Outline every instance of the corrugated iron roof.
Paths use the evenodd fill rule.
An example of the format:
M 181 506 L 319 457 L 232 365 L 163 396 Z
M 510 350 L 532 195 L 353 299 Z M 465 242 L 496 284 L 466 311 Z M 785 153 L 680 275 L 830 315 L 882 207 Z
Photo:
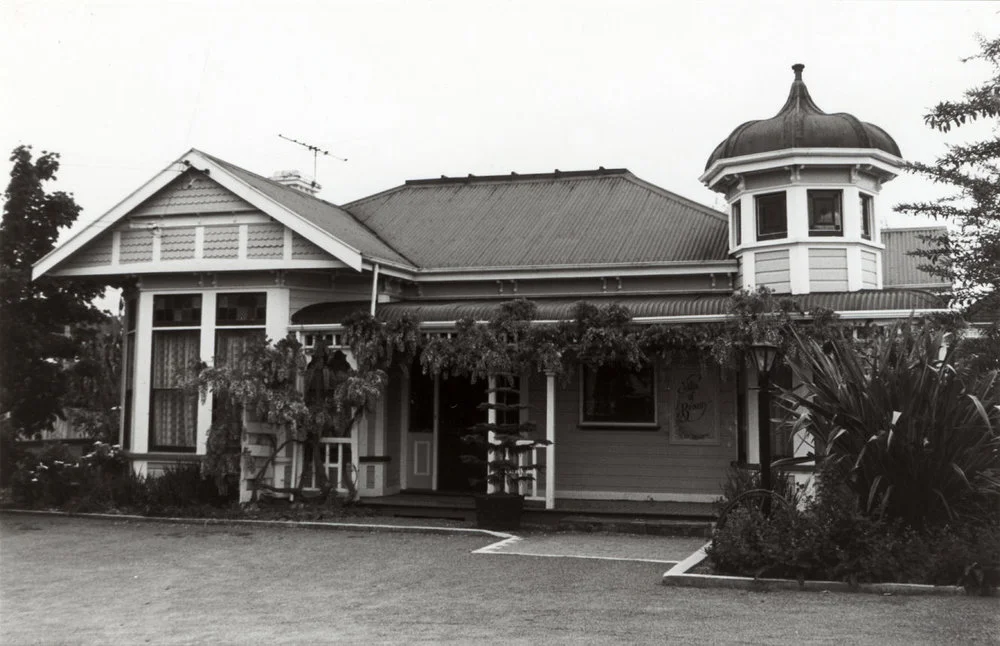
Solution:
M 513 267 L 616 263 L 716 261 L 728 259 L 726 215 L 640 180 L 624 169 L 600 170 L 583 172 L 416 180 L 379 194 L 345 205 L 346 209 L 421 268 Z
M 210 155 L 202 153 L 251 186 L 285 207 L 324 230 L 342 242 L 354 247 L 370 259 L 383 260 L 413 267 L 410 261 L 347 211 L 340 207 L 290 187 L 285 186 Z
M 919 265 L 929 264 L 927 259 L 908 255 L 910 251 L 921 248 L 926 248 L 928 244 L 919 238 L 923 235 L 935 235 L 946 231 L 946 227 L 926 227 L 922 228 L 896 229 L 882 229 L 881 239 L 885 247 L 883 254 L 883 283 L 885 287 L 946 287 L 950 284 L 942 277 L 933 275 L 918 268 Z
M 628 296 L 583 299 L 577 298 L 532 299 L 538 307 L 537 320 L 571 320 L 574 305 L 582 300 L 598 305 L 615 303 L 626 306 L 635 318 L 658 317 L 723 315 L 728 312 L 729 296 L 723 294 Z M 932 293 L 916 290 L 891 290 L 881 291 L 867 291 L 818 293 L 792 296 L 805 312 L 824 307 L 839 312 L 880 311 L 905 311 L 935 309 L 944 309 L 946 305 L 942 298 Z M 459 301 L 413 301 L 382 304 L 378 306 L 379 317 L 388 321 L 397 320 L 406 313 L 424 322 L 449 322 L 468 317 L 477 320 L 487 320 L 499 311 L 503 299 Z M 292 323 L 298 325 L 339 323 L 350 314 L 359 311 L 368 311 L 370 301 L 320 303 L 306 307 L 293 315 Z

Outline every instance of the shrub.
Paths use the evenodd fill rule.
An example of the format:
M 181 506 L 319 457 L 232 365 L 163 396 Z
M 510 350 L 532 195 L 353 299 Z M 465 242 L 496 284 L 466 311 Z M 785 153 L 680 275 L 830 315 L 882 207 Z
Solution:
M 899 519 L 869 515 L 862 510 L 852 490 L 837 478 L 838 472 L 827 466 L 818 473 L 816 496 L 805 501 L 801 508 L 776 506 L 768 516 L 753 506 L 733 508 L 716 531 L 707 552 L 716 570 L 722 573 L 746 576 L 845 581 L 853 584 L 871 582 L 911 582 L 941 585 L 969 584 L 980 592 L 995 588 L 1000 569 L 1000 524 L 988 523 L 977 525 L 944 525 L 922 530 L 912 528 Z
M 785 395 L 802 411 L 798 426 L 815 433 L 818 446 L 835 459 L 831 463 L 841 470 L 841 479 L 852 488 L 862 513 L 900 519 L 907 525 L 918 528 L 995 519 L 1000 498 L 1000 375 L 996 370 L 973 374 L 956 362 L 955 344 L 949 344 L 944 334 L 904 324 L 875 339 L 869 352 L 862 352 L 844 339 L 822 346 L 810 340 L 800 340 L 798 358 L 789 362 L 804 383 L 805 393 Z

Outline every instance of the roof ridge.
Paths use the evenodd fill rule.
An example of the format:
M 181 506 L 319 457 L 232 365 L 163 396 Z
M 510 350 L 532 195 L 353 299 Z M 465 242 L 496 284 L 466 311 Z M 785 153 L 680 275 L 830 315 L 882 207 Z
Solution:
M 561 171 L 557 169 L 550 173 L 517 173 L 512 171 L 509 175 L 488 175 L 478 176 L 473 174 L 463 177 L 450 177 L 443 175 L 439 178 L 417 179 L 405 180 L 404 186 L 464 184 L 483 182 L 504 182 L 584 178 L 622 175 L 630 173 L 627 168 L 617 168 L 607 169 L 602 166 L 597 169 L 587 170 Z

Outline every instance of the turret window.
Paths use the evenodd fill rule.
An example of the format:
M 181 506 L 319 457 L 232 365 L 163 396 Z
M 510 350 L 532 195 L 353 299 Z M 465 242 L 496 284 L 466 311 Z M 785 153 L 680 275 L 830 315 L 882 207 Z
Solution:
M 874 209 L 873 208 L 873 197 L 869 195 L 861 194 L 860 199 L 861 215 L 862 219 L 861 224 L 862 228 L 861 237 L 867 240 L 872 240 L 873 222 Z
M 774 193 L 756 196 L 755 200 L 757 227 L 757 240 L 763 240 L 777 239 L 787 237 L 787 217 L 786 196 L 784 192 Z
M 842 192 L 838 190 L 808 190 L 809 221 L 809 235 L 814 236 L 843 236 L 842 199 Z
M 732 206 L 732 223 L 734 246 L 737 247 L 742 244 L 741 202 L 737 200 Z

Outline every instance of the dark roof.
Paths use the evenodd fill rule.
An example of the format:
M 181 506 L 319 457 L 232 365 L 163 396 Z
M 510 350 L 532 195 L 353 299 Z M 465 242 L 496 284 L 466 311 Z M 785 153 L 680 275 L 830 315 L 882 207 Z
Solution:
M 532 299 L 538 307 L 537 320 L 570 320 L 574 304 L 582 300 L 599 305 L 617 303 L 628 307 L 634 317 L 701 316 L 727 314 L 730 296 L 723 294 L 644 296 L 625 296 L 602 298 L 570 298 Z M 937 309 L 945 309 L 946 303 L 938 295 L 918 290 L 888 290 L 882 291 L 835 292 L 797 295 L 792 296 L 806 312 L 819 308 L 831 309 L 841 313 L 855 311 L 903 311 Z M 485 320 L 497 313 L 504 299 L 458 301 L 415 301 L 380 304 L 377 308 L 379 317 L 389 321 L 398 319 L 405 313 L 425 322 L 440 321 L 453 321 L 468 317 L 478 320 Z M 370 301 L 320 303 L 306 307 L 292 315 L 292 324 L 337 324 L 356 311 L 368 311 Z
M 713 150 L 706 164 L 706 170 L 718 159 L 792 148 L 870 148 L 882 150 L 898 157 L 901 153 L 895 141 L 885 130 L 873 124 L 864 122 L 847 113 L 826 114 L 814 103 L 802 79 L 803 64 L 795 64 L 793 68 L 795 75 L 786 103 L 774 117 L 764 120 L 749 121 L 739 126 Z
M 623 263 L 720 261 L 727 259 L 727 228 L 724 214 L 640 180 L 624 169 L 418 180 L 348 204 L 344 207 L 420 268 L 468 268 L 517 267 Z
M 208 154 L 201 153 L 267 196 L 327 232 L 340 241 L 355 248 L 367 257 L 407 265 L 413 265 L 405 257 L 385 242 L 375 233 L 342 208 L 296 189 L 280 184 Z

